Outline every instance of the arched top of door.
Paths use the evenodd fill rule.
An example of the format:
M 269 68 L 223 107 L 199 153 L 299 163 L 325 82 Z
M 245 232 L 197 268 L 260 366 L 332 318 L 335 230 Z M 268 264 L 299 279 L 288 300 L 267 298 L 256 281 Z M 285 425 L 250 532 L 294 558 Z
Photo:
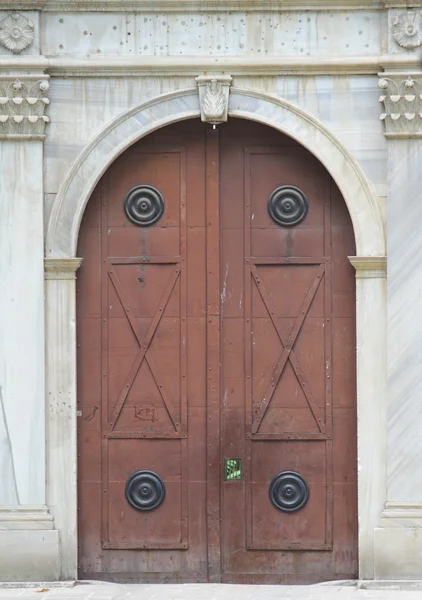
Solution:
M 187 89 L 163 95 L 131 109 L 108 123 L 102 131 L 96 135 L 81 153 L 71 168 L 54 201 L 47 230 L 46 241 L 46 257 L 51 258 L 75 258 L 80 224 L 88 201 L 101 176 L 120 154 L 137 141 L 153 131 L 172 123 L 201 116 L 197 89 Z M 358 163 L 340 141 L 316 118 L 288 101 L 266 94 L 233 87 L 230 92 L 229 116 L 253 120 L 274 128 L 286 134 L 308 149 L 325 167 L 337 184 L 346 202 L 353 224 L 358 256 L 385 256 L 385 233 L 379 208 L 373 189 Z

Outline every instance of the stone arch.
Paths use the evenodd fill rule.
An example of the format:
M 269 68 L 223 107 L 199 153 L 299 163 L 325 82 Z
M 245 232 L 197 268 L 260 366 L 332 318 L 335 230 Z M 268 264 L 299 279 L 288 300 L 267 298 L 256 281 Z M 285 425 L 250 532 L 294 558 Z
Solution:
M 46 238 L 46 256 L 50 258 L 75 258 L 80 224 L 87 203 L 98 181 L 113 161 L 132 144 L 153 131 L 172 123 L 200 116 L 199 97 L 196 89 L 188 89 L 159 96 L 126 112 L 109 123 L 84 149 L 70 170 L 57 195 L 51 211 Z M 277 129 L 293 138 L 318 158 L 336 182 L 347 205 L 352 221 L 355 235 L 357 256 L 381 256 L 385 254 L 385 236 L 382 219 L 375 195 L 364 173 L 353 157 L 338 139 L 316 118 L 289 102 L 266 94 L 232 87 L 229 104 L 229 116 L 253 120 Z

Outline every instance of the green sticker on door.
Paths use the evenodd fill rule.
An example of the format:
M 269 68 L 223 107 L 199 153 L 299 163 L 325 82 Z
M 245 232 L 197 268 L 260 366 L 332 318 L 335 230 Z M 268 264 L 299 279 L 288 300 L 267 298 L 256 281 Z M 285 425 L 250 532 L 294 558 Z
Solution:
M 224 466 L 224 479 L 227 481 L 238 480 L 242 480 L 242 463 L 241 459 L 225 459 Z

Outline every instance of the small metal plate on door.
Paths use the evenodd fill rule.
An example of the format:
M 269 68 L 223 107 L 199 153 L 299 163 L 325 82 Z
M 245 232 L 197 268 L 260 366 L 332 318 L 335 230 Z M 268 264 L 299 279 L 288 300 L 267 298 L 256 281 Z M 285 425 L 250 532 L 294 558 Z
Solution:
M 242 463 L 241 459 L 225 459 L 224 466 L 224 479 L 227 481 L 237 480 L 241 480 L 243 475 L 242 470 Z

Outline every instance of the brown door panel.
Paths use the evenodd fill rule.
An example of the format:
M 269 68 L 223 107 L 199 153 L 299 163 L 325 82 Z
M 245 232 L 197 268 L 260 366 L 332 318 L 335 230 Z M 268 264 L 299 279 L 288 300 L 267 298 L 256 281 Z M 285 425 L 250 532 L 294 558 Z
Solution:
M 355 298 L 353 272 L 346 257 L 354 253 L 353 229 L 342 196 L 326 171 L 310 153 L 282 134 L 258 124 L 234 119 L 216 131 L 197 121 L 187 121 L 159 130 L 126 151 L 106 172 L 92 196 L 81 226 L 78 253 L 84 258 L 77 285 L 79 488 L 79 565 L 81 577 L 134 581 L 211 581 L 271 583 L 297 583 L 353 577 L 357 574 L 357 508 L 355 342 Z M 125 205 L 125 197 L 137 186 L 148 186 L 134 193 Z

